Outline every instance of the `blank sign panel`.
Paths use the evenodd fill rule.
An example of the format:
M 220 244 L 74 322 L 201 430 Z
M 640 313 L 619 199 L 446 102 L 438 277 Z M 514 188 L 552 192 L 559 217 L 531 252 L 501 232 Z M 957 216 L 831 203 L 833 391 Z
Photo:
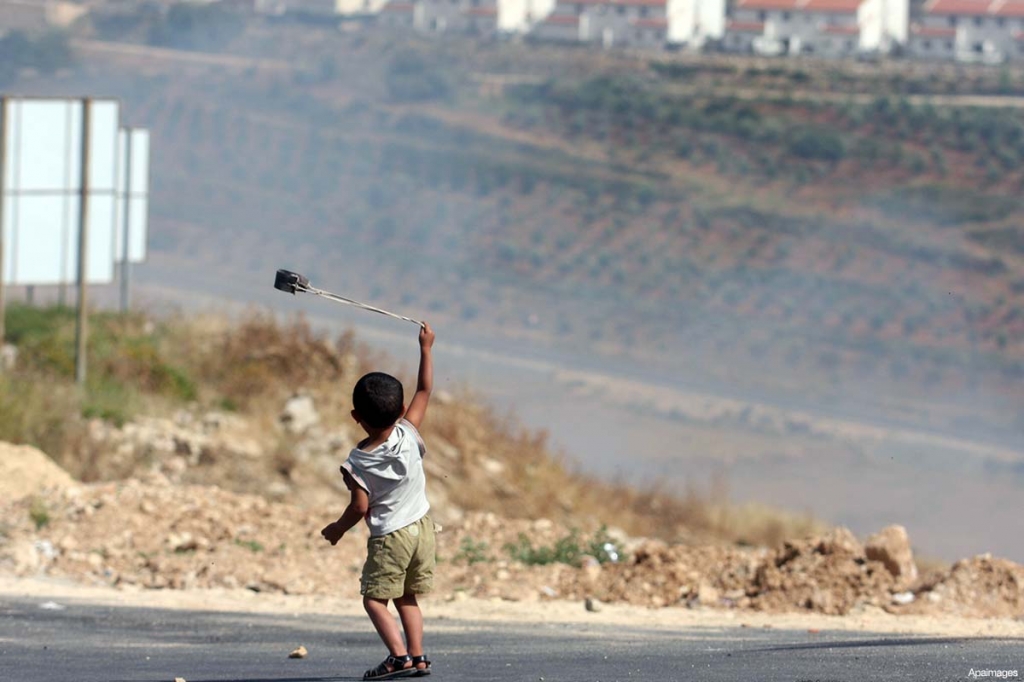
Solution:
M 63 272 L 71 240 L 66 237 L 71 224 L 66 224 L 64 200 L 60 197 L 34 196 L 24 196 L 6 204 L 5 219 L 10 211 L 11 223 L 18 227 L 12 231 L 7 231 L 5 245 L 5 256 L 10 253 L 10 259 L 5 265 L 5 280 L 9 283 L 29 282 L 40 285 L 56 285 L 66 280 L 67 273 Z M 77 198 L 73 206 L 77 210 L 78 204 Z M 76 216 L 73 224 L 78 225 Z
M 119 169 L 119 190 L 120 200 L 124 202 L 119 210 L 115 250 L 115 261 L 120 262 L 124 253 L 124 238 L 127 233 L 128 245 L 128 261 L 134 263 L 144 262 L 146 258 L 148 231 L 149 146 L 149 131 L 144 129 L 121 129 L 119 151 L 121 162 Z M 128 230 L 124 229 L 124 220 L 128 220 Z
M 78 101 L 52 100 L 11 100 L 8 105 L 9 119 L 5 144 L 5 191 L 73 191 L 80 187 L 82 103 Z
M 6 102 L 6 134 L 3 147 L 4 181 L 3 237 L 4 241 L 4 283 L 17 285 L 52 285 L 77 282 L 82 161 L 84 102 L 78 99 L 11 99 Z M 113 281 L 115 236 L 117 224 L 119 147 L 119 103 L 115 100 L 93 100 L 90 108 L 89 145 L 88 231 L 86 267 L 87 283 L 100 284 Z
M 91 190 L 98 192 L 112 192 L 117 188 L 118 168 L 119 107 L 116 101 L 93 100 L 91 111 L 90 162 L 90 175 L 89 182 Z

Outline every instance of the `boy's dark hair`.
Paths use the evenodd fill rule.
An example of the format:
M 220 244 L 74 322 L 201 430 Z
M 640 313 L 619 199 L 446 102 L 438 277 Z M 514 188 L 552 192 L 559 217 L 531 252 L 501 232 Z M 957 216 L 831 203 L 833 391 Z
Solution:
M 353 393 L 353 406 L 360 419 L 369 427 L 382 429 L 391 426 L 402 416 L 404 407 L 404 393 L 402 383 L 392 376 L 381 372 L 373 372 L 363 376 L 356 384 Z

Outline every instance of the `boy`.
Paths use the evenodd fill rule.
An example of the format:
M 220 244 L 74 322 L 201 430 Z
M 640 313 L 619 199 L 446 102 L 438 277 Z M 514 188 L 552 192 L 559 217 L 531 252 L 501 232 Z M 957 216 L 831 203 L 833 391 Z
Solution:
M 422 460 L 426 449 L 418 431 L 426 410 L 433 383 L 432 352 L 435 332 L 424 322 L 419 333 L 420 359 L 416 392 L 405 410 L 402 384 L 392 376 L 378 372 L 367 374 L 358 381 L 354 390 L 352 416 L 367 434 L 340 468 L 352 497 L 341 518 L 322 529 L 321 533 L 333 546 L 363 517 L 369 528 L 368 553 L 361 580 L 364 607 L 390 654 L 384 661 L 364 674 L 363 680 L 381 680 L 430 674 L 430 663 L 423 651 L 423 620 L 416 596 L 432 590 L 435 550 L 434 523 L 429 519 Z M 400 616 L 405 635 L 404 644 L 398 625 L 388 610 L 388 600 L 393 600 Z

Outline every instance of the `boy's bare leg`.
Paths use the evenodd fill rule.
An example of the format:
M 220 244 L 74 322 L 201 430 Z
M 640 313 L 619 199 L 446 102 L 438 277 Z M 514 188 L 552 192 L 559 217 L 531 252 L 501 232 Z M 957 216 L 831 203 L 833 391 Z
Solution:
M 394 600 L 400 616 L 408 645 L 409 654 L 413 656 L 423 655 L 423 620 L 416 596 L 412 593 Z
M 387 607 L 388 600 L 382 600 L 364 597 L 363 601 L 365 609 L 378 633 L 391 655 L 398 657 L 406 655 L 406 646 L 402 639 L 400 628 Z M 400 599 L 395 599 L 396 607 L 399 603 Z M 403 625 L 406 620 L 403 615 Z M 401 614 L 401 607 L 398 608 Z

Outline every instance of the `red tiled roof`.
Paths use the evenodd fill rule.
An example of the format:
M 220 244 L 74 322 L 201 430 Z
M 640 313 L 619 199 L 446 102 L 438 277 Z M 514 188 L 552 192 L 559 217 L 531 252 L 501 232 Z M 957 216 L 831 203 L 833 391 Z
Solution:
M 543 23 L 559 25 L 573 25 L 575 26 L 579 24 L 579 16 L 562 15 L 552 14 L 543 20 Z
M 930 0 L 924 5 L 925 13 L 936 15 L 990 16 L 1012 17 L 1024 17 L 1024 0 Z
M 764 29 L 764 22 L 745 22 L 730 20 L 727 25 L 727 30 L 742 33 L 763 33 Z
M 414 11 L 415 7 L 412 3 L 404 2 L 390 2 L 382 8 L 382 12 L 410 12 Z
M 835 35 L 860 35 L 860 27 L 856 25 L 826 25 L 823 29 L 824 33 Z
M 990 0 L 929 0 L 924 7 L 925 14 L 952 15 L 981 16 L 987 15 L 991 4 Z
M 798 9 L 800 0 L 738 0 L 736 7 L 747 9 L 766 9 L 791 10 Z
M 665 18 L 636 18 L 631 20 L 631 24 L 640 28 L 668 28 L 668 20 Z
M 948 38 L 955 37 L 956 33 L 956 29 L 951 27 L 937 27 L 923 26 L 915 24 L 910 27 L 910 32 L 914 35 L 927 38 Z
M 735 7 L 745 9 L 793 11 L 810 13 L 855 14 L 864 0 L 738 0 Z
M 993 5 L 990 11 L 997 16 L 1006 17 L 1024 17 L 1024 1 L 1020 0 L 1007 0 L 1000 2 L 997 0 Z
M 470 16 L 481 16 L 485 17 L 492 16 L 497 16 L 498 12 L 497 7 L 473 7 L 465 10 L 463 14 Z
M 863 0 L 806 0 L 799 9 L 806 12 L 819 12 L 856 14 Z

